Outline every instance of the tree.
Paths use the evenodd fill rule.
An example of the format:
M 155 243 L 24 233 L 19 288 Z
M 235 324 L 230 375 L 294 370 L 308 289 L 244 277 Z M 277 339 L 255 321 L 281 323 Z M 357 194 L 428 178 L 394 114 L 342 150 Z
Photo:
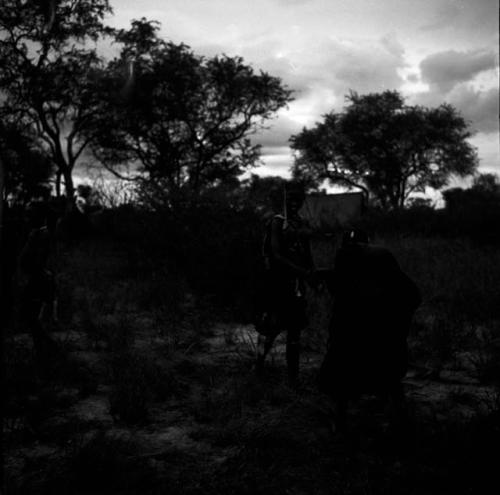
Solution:
M 500 211 L 500 182 L 499 178 L 496 174 L 488 173 L 480 173 L 475 176 L 471 187 L 467 189 L 456 187 L 443 191 L 443 196 L 447 210 L 460 211 L 470 210 L 475 212 L 482 211 L 493 210 Z
M 318 184 L 325 180 L 349 187 L 358 187 L 370 194 L 379 205 L 385 208 L 402 208 L 412 192 L 424 192 L 426 187 L 439 189 L 446 185 L 453 174 L 462 177 L 473 173 L 477 167 L 476 151 L 467 140 L 471 135 L 466 122 L 456 109 L 447 103 L 435 108 L 405 105 L 403 97 L 395 90 L 361 96 L 353 92 L 347 98 L 348 103 L 343 112 L 326 114 L 322 122 L 310 129 L 305 128 L 298 134 L 291 137 L 290 142 L 295 154 L 293 170 L 294 176 L 306 179 Z
M 264 216 L 279 212 L 284 212 L 285 191 L 297 186 L 291 180 L 278 176 L 267 176 L 261 177 L 253 173 L 249 178 L 242 182 L 242 188 L 240 188 L 240 196 L 242 202 Z
M 500 195 L 500 179 L 498 175 L 491 173 L 481 173 L 474 177 L 472 188 L 474 190 L 488 194 L 488 193 L 493 194 Z
M 95 154 L 102 163 L 121 177 L 120 164 L 132 164 L 137 172 L 131 175 L 133 179 L 139 181 L 141 191 L 153 202 L 171 206 L 185 200 L 196 201 L 205 188 L 230 181 L 255 164 L 259 156 L 259 147 L 252 144 L 248 137 L 290 100 L 291 92 L 283 87 L 279 79 L 262 72 L 258 74 L 239 57 L 218 56 L 207 58 L 194 54 L 186 45 L 164 41 L 157 36 L 158 24 L 143 19 L 134 21 L 130 30 L 119 32 L 118 39 L 124 44 L 120 56 L 111 62 L 108 71 L 110 79 L 104 84 L 112 94 L 103 100 L 100 113 L 102 117 L 97 133 L 98 139 L 93 148 Z
M 17 203 L 25 204 L 35 197 L 46 194 L 49 189 L 48 183 L 52 173 L 52 163 L 49 156 L 37 144 L 33 138 L 25 134 L 17 127 L 0 124 L 0 160 L 3 166 L 4 179 L 2 200 L 9 197 Z
M 0 109 L 2 119 L 18 122 L 30 127 L 49 152 L 56 169 L 57 192 L 60 193 L 61 177 L 64 181 L 66 194 L 70 200 L 74 193 L 72 174 L 74 167 L 91 140 L 87 131 L 93 127 L 93 117 L 98 96 L 95 76 L 102 64 L 95 47 L 95 42 L 111 31 L 104 26 L 103 19 L 111 10 L 107 0 L 4 0 L 0 7 L 0 90 L 4 96 Z M 94 41 L 93 49 L 87 47 Z

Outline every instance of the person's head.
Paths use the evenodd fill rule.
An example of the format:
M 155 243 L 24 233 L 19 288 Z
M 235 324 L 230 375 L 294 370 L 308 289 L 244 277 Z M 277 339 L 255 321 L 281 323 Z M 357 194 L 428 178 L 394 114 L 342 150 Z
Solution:
M 300 209 L 305 199 L 305 192 L 304 188 L 301 184 L 295 183 L 286 186 L 284 194 L 286 203 L 286 211 L 288 216 L 292 217 L 297 216 Z
M 40 228 L 47 225 L 47 206 L 44 202 L 40 201 L 31 201 L 27 207 L 27 218 L 31 228 Z
M 348 246 L 356 244 L 369 244 L 369 238 L 368 234 L 364 231 L 360 229 L 349 229 L 343 233 L 342 244 L 344 246 Z
M 75 205 L 77 210 L 81 213 L 85 213 L 86 204 L 86 200 L 82 197 L 81 196 L 77 196 L 75 200 Z

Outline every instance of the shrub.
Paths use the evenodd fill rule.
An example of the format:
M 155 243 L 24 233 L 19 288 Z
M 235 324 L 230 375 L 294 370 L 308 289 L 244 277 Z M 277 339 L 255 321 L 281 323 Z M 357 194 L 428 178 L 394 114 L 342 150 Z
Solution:
M 113 356 L 111 362 L 111 373 L 112 389 L 110 395 L 110 413 L 113 417 L 118 418 L 128 424 L 135 424 L 144 423 L 148 418 L 148 407 L 152 399 L 152 395 L 148 380 L 147 365 L 146 359 L 139 355 L 130 351 L 124 351 Z

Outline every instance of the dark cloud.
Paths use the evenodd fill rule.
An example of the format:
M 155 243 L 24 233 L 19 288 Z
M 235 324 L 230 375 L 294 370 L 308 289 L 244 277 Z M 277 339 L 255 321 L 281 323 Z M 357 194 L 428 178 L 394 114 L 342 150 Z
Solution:
M 303 126 L 299 123 L 291 119 L 285 115 L 281 115 L 266 129 L 260 131 L 253 136 L 252 141 L 262 145 L 265 149 L 272 148 L 288 147 L 288 141 L 291 136 L 298 133 L 302 130 Z
M 207 57 L 212 57 L 226 53 L 227 53 L 227 48 L 220 44 L 212 43 L 214 44 L 193 45 L 192 47 L 195 52 L 200 55 Z
M 268 72 L 270 75 L 281 78 L 284 84 L 290 89 L 294 91 L 294 96 L 299 97 L 309 91 L 315 79 L 314 75 L 301 70 L 300 66 L 296 65 L 292 61 L 291 57 L 277 56 L 267 56 L 258 62 L 258 64 L 253 64 L 261 70 Z
M 464 117 L 471 122 L 471 126 L 473 130 L 486 133 L 495 132 L 499 132 L 499 123 L 498 119 L 499 113 L 499 94 L 497 88 L 493 88 L 487 91 L 477 91 L 470 87 L 460 86 L 453 91 L 449 96 L 448 101 L 461 111 Z
M 420 64 L 422 80 L 438 88 L 442 91 L 450 91 L 456 84 L 467 81 L 472 79 L 481 72 L 494 68 L 498 65 L 498 60 L 495 52 L 487 50 L 477 50 L 462 52 L 452 50 L 433 54 L 425 58 Z
M 262 155 L 266 156 L 281 157 L 288 157 L 291 155 L 291 151 L 289 147 L 287 146 L 264 146 L 266 147 L 262 147 L 261 151 Z
M 260 60 L 256 67 L 282 78 L 283 82 L 295 91 L 295 101 L 290 106 L 290 113 L 282 111 L 276 119 L 270 122 L 269 128 L 261 130 L 252 137 L 253 142 L 262 146 L 262 155 L 266 161 L 273 160 L 273 164 L 290 162 L 289 138 L 301 131 L 307 121 L 306 127 L 313 124 L 313 119 L 319 120 L 323 114 L 331 110 L 340 111 L 345 101 L 344 97 L 351 89 L 361 93 L 400 88 L 404 81 L 398 73 L 398 68 L 405 66 L 404 51 L 396 38 L 391 35 L 375 41 L 370 40 L 352 41 L 324 40 L 318 44 L 306 44 L 309 48 L 301 52 L 280 52 L 280 46 L 271 44 L 266 57 Z M 245 59 L 256 59 L 262 47 L 255 43 L 250 50 L 245 50 Z
M 443 103 L 449 103 L 459 110 L 465 119 L 470 122 L 471 130 L 483 133 L 487 133 L 498 132 L 499 128 L 498 120 L 499 110 L 499 96 L 498 89 L 494 88 L 487 90 L 476 90 L 470 85 L 465 83 L 457 86 L 450 92 L 445 94 L 437 92 L 420 93 L 411 98 L 411 103 L 429 106 L 437 106 Z
M 451 26 L 455 21 L 459 18 L 461 10 L 458 3 L 448 3 L 444 5 L 439 6 L 436 11 L 434 15 L 434 20 L 426 25 L 420 27 L 420 30 L 425 32 L 434 31 Z
M 398 73 L 398 69 L 406 66 L 403 48 L 394 36 L 387 36 L 379 40 L 360 40 L 343 42 L 336 40 L 324 40 L 320 43 L 305 44 L 310 48 L 282 56 L 267 57 L 259 62 L 259 67 L 281 78 L 290 88 L 294 90 L 296 99 L 311 100 L 324 98 L 326 91 L 330 91 L 340 101 L 351 89 L 360 93 L 379 91 L 400 88 L 404 81 Z M 324 107 L 323 112 L 330 110 Z
M 457 35 L 474 34 L 481 33 L 481 35 L 498 35 L 498 0 L 448 0 L 444 2 L 436 2 L 434 17 L 433 21 L 420 27 L 420 31 L 429 32 L 444 30 L 450 31 Z
M 361 93 L 380 91 L 387 89 L 397 89 L 405 82 L 398 73 L 398 69 L 407 66 L 404 57 L 404 50 L 394 37 L 385 37 L 377 42 L 367 40 L 350 44 L 338 43 L 331 43 L 331 53 L 325 69 L 330 71 L 331 82 L 337 91 L 346 94 L 350 88 Z
M 192 47 L 198 52 L 210 56 L 226 51 L 230 55 L 240 55 L 257 70 L 263 70 L 276 77 L 280 77 L 285 85 L 293 91 L 296 100 L 306 101 L 310 107 L 311 113 L 320 115 L 332 108 L 325 108 L 325 102 L 340 101 L 351 89 L 360 93 L 379 91 L 387 89 L 399 89 L 404 82 L 397 70 L 406 66 L 404 48 L 393 33 L 388 34 L 377 40 L 369 39 L 338 40 L 327 37 L 318 38 L 314 33 L 305 33 L 301 30 L 294 32 L 292 28 L 290 36 L 295 36 L 294 42 L 289 45 L 272 32 L 262 30 L 249 37 L 243 37 L 241 45 L 228 52 L 222 46 L 214 44 L 205 44 Z
M 403 57 L 405 53 L 404 47 L 397 38 L 396 35 L 391 33 L 382 37 L 380 41 L 381 45 L 390 53 L 396 57 L 399 58 Z
M 315 0 L 273 0 L 275 4 L 276 3 L 282 5 L 291 6 L 304 4 L 313 2 Z
M 290 178 L 291 176 L 291 171 L 292 161 L 291 157 L 285 157 L 263 156 L 264 161 L 263 165 L 251 171 L 253 173 L 260 176 L 278 176 Z

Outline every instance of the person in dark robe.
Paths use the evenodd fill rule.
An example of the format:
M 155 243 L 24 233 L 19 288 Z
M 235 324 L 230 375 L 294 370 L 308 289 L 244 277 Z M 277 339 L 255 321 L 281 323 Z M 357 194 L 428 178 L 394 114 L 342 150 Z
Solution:
M 420 293 L 414 282 L 403 272 L 392 253 L 386 248 L 369 244 L 367 235 L 360 231 L 348 231 L 345 236 L 343 243 L 336 256 L 334 268 L 326 278 L 326 284 L 334 298 L 328 349 L 320 370 L 319 380 L 320 389 L 332 398 L 336 406 L 338 427 L 343 427 L 348 401 L 366 393 L 379 394 L 391 402 L 395 415 L 401 417 L 405 410 L 402 380 L 407 371 L 408 362 L 407 339 L 413 314 L 421 302 Z

